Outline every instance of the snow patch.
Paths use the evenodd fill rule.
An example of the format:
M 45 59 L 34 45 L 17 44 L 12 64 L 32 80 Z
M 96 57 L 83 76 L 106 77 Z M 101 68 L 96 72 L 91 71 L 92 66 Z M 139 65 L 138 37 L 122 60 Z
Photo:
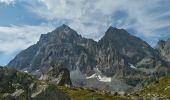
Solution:
M 98 75 L 98 80 L 104 82 L 111 82 L 111 77 L 102 76 Z
M 88 77 L 86 77 L 86 79 L 97 78 L 99 81 L 104 82 L 111 82 L 111 77 L 107 77 L 102 75 L 103 76 L 100 75 L 94 74 Z
M 39 72 L 39 70 L 34 71 L 37 72 Z
M 28 73 L 28 71 L 26 70 L 23 72 Z
M 86 79 L 97 78 L 99 81 L 104 82 L 111 82 L 111 77 L 107 77 L 103 75 L 102 74 L 98 68 L 96 66 L 96 73 L 88 77 L 86 77 Z
M 137 69 L 134 65 L 129 63 L 130 67 L 130 68 Z
M 96 78 L 96 74 L 94 74 L 88 77 L 87 75 L 86 79 Z

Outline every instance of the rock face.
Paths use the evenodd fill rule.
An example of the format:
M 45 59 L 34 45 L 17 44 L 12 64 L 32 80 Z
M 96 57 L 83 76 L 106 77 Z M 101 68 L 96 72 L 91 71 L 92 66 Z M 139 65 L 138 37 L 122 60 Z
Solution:
M 29 75 L 26 73 L 21 72 L 14 69 L 0 67 L 0 100 L 49 100 L 47 99 L 54 100 L 70 100 L 70 98 L 64 93 L 60 90 L 58 88 L 56 85 L 50 85 L 47 83 L 46 82 L 35 79 L 33 76 Z
M 168 41 L 161 40 L 158 42 L 156 48 L 160 53 L 163 58 L 164 59 L 168 61 L 170 61 L 170 39 L 166 40 Z
M 46 80 L 50 82 L 51 83 L 56 84 L 61 86 L 66 85 L 67 85 L 71 86 L 72 84 L 70 77 L 70 73 L 68 69 L 63 66 L 65 65 L 54 65 L 48 70 L 50 71 L 48 71 L 43 75 L 42 75 L 40 79 L 42 80 Z
M 86 39 L 79 35 L 73 30 L 65 25 L 63 25 L 53 31 L 46 34 L 41 35 L 40 39 L 37 43 L 25 50 L 18 54 L 8 65 L 8 66 L 22 70 L 26 70 L 30 72 L 36 72 L 36 70 L 41 70 L 41 73 L 45 71 L 50 68 L 48 66 L 56 64 L 63 64 L 71 71 L 78 70 L 88 77 L 96 73 L 95 72 L 94 69 L 97 69 L 103 74 L 101 78 L 102 79 L 109 77 L 109 78 L 121 80 L 129 85 L 134 86 L 142 82 L 146 79 L 151 76 L 157 77 L 159 72 L 159 75 L 163 75 L 168 71 L 166 66 L 159 56 L 158 52 L 151 47 L 144 41 L 137 37 L 133 36 L 123 29 L 119 29 L 111 27 L 107 30 L 103 38 L 97 42 L 90 39 Z

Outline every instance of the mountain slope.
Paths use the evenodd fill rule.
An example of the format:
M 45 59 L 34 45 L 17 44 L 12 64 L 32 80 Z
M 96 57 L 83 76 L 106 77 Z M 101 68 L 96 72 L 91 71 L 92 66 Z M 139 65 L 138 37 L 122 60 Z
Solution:
M 156 98 L 160 100 L 168 99 L 166 100 L 170 99 L 170 77 L 166 76 L 168 77 L 163 77 L 160 79 L 145 87 L 138 93 L 142 96 L 144 96 L 150 98 Z

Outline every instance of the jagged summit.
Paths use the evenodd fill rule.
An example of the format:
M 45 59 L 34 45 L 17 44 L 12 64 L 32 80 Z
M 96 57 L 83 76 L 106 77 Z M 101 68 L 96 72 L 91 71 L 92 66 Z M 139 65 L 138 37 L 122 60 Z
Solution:
M 66 44 L 68 42 L 74 42 L 74 40 L 79 39 L 82 37 L 75 31 L 68 26 L 64 24 L 62 25 L 51 32 L 50 32 L 46 34 L 42 34 L 40 38 L 40 42 L 42 43 L 57 42 L 64 42 L 65 40 Z
M 60 26 L 54 30 L 54 32 L 57 31 L 61 31 L 68 30 L 73 31 L 73 29 L 71 29 L 68 25 L 64 24 Z
M 111 26 L 107 29 L 110 30 L 118 30 L 118 28 Z
M 60 33 L 63 34 L 70 34 L 74 33 L 75 34 L 79 34 L 77 32 L 72 29 L 68 26 L 64 24 L 60 26 L 53 31 L 51 32 L 55 34 L 57 34 L 55 33 L 60 34 Z
M 125 30 L 124 29 L 120 29 L 110 26 L 106 32 L 105 31 L 105 35 L 101 38 L 102 39 L 98 41 L 100 42 L 104 42 L 104 43 L 108 42 L 108 44 L 112 44 L 115 43 L 116 44 L 117 43 L 122 44 L 123 47 L 124 43 L 126 44 L 127 42 L 125 41 L 132 40 L 133 41 L 134 40 L 138 41 L 139 39 L 136 37 L 130 34 Z
M 62 24 L 61 27 L 65 27 L 70 28 L 68 25 L 64 24 Z
M 119 29 L 115 27 L 110 26 L 106 32 L 105 35 L 109 35 L 107 34 L 112 35 L 125 35 L 129 34 L 126 30 L 122 29 Z

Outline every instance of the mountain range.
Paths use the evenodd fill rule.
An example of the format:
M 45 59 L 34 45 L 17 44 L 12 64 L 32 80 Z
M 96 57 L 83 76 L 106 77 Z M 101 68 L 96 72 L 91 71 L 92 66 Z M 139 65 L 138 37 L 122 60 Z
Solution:
M 156 48 L 152 48 L 148 43 L 141 39 L 128 33 L 126 30 L 117 28 L 111 27 L 106 31 L 104 36 L 98 41 L 93 41 L 95 40 L 85 38 L 78 34 L 77 32 L 66 25 L 62 25 L 53 31 L 46 34 L 42 34 L 38 42 L 25 50 L 21 51 L 13 60 L 9 62 L 8 67 L 14 68 L 40 76 L 48 70 L 49 70 L 50 66 L 57 64 L 61 64 L 65 66 L 69 70 L 72 83 L 76 86 L 81 86 L 94 88 L 111 90 L 118 91 L 128 91 L 137 87 L 138 88 L 151 82 L 156 79 L 160 78 L 162 76 L 168 75 L 170 70 L 169 66 L 170 56 L 170 40 L 164 41 L 162 40 L 158 42 Z

